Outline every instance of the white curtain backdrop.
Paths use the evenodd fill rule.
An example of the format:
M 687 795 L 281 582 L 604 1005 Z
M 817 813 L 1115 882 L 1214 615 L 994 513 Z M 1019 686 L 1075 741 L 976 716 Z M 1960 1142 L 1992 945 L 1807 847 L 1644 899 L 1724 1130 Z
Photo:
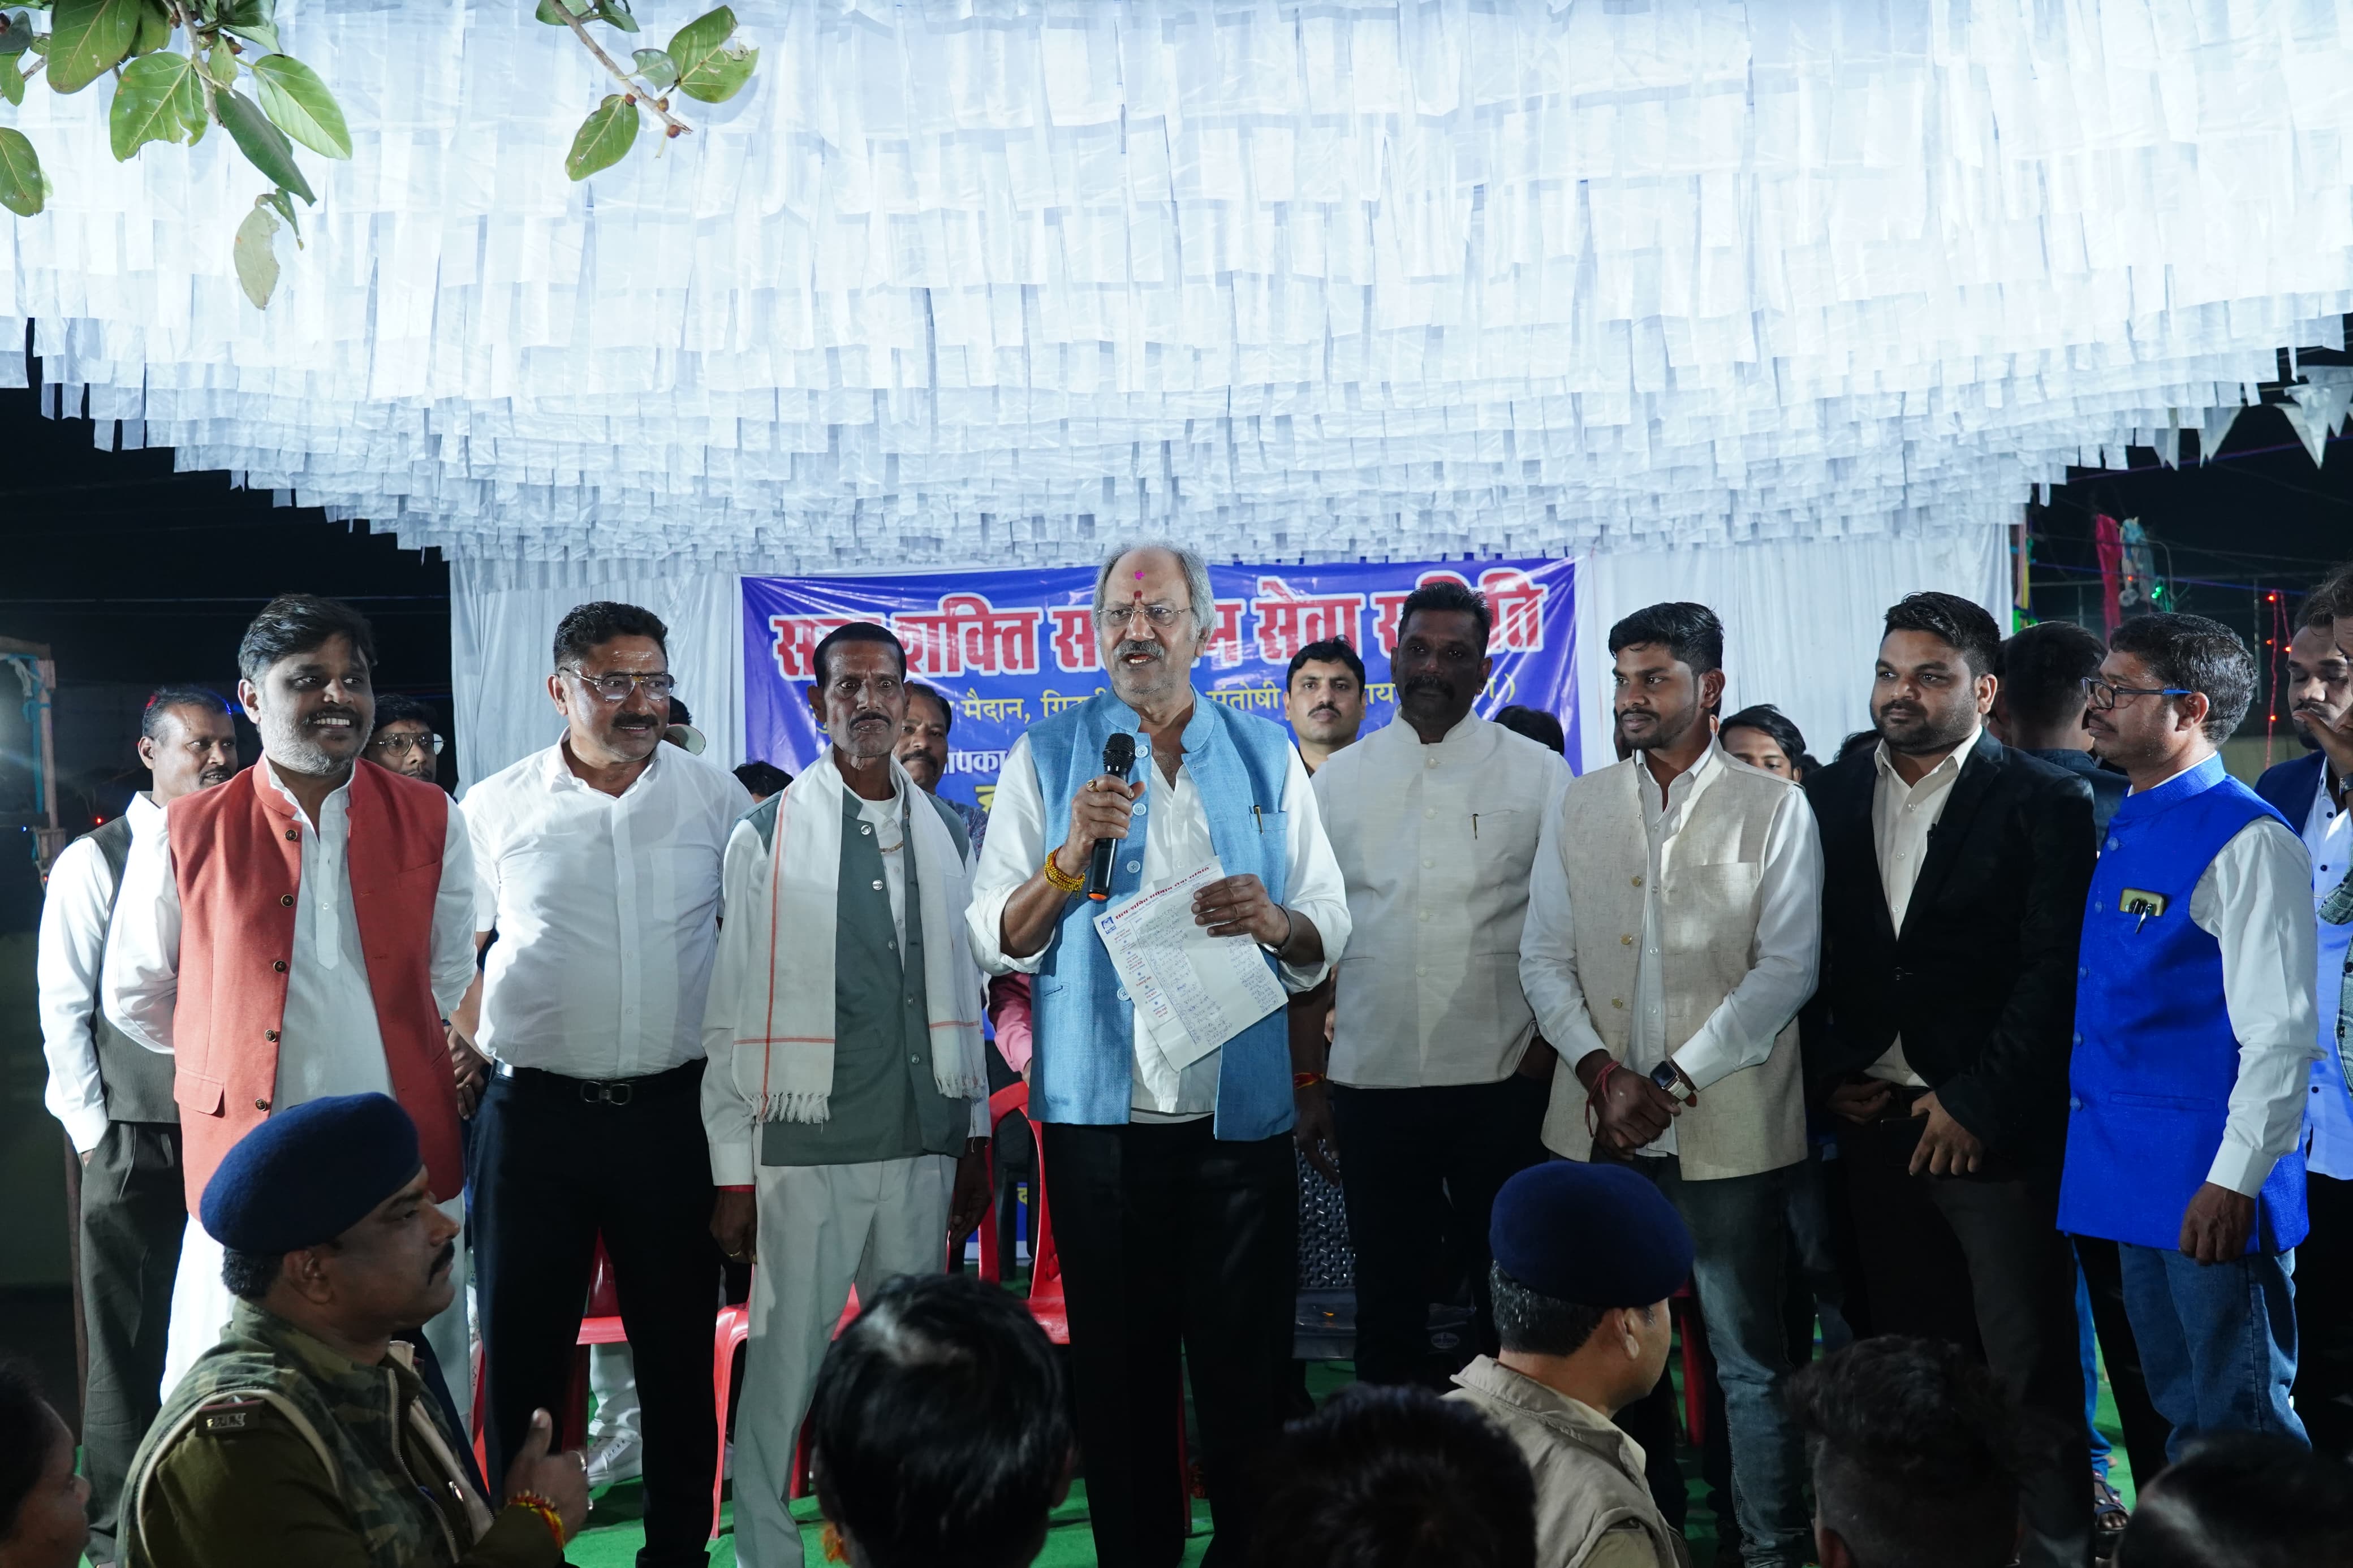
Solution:
M 1775 701 L 1802 728 L 1817 756 L 1826 760 L 1841 736 L 1866 724 L 1869 677 L 1884 607 L 1915 589 L 1944 589 L 1984 604 L 2006 627 L 2011 602 L 2006 535 L 1978 529 L 1930 540 L 1866 539 L 1620 553 L 1580 558 L 1577 581 L 1577 691 L 1586 769 L 1611 762 L 1609 625 L 1633 609 L 1667 599 L 1694 599 L 1711 605 L 1726 625 L 1726 714 L 1756 701 Z M 716 759 L 729 765 L 745 759 L 742 613 L 736 570 L 642 563 L 509 565 L 459 562 L 452 574 L 458 755 L 467 785 L 557 738 L 562 727 L 544 693 L 554 626 L 566 610 L 588 598 L 617 597 L 652 608 L 670 626 L 670 665 Z
M 332 82 L 351 119 L 352 160 L 302 159 L 322 195 L 267 313 L 236 288 L 229 235 L 263 184 L 222 135 L 114 163 L 105 132 L 112 80 L 0 112 L 37 142 L 56 189 L 47 213 L 0 224 L 0 339 L 35 320 L 44 377 L 122 437 L 465 558 L 754 560 L 798 572 L 1071 563 L 1137 523 L 1177 532 L 1227 560 L 1564 553 L 1998 527 L 2068 463 L 2220 425 L 2292 345 L 2340 344 L 2353 272 L 2353 0 L 738 0 L 759 69 L 733 102 L 681 105 L 695 132 L 574 185 L 561 162 L 580 119 L 614 84 L 523 0 L 284 0 L 285 43 Z M 663 40 L 708 0 L 638 0 L 644 43 Z
M 1694 549 L 1603 555 L 1581 560 L 1577 584 L 1577 704 L 1582 728 L 1582 772 L 1613 762 L 1609 626 L 1639 607 L 1671 600 L 1701 601 L 1715 610 L 1725 626 L 1724 715 L 1758 702 L 1774 702 L 1798 724 L 1815 757 L 1828 763 L 1843 736 L 1869 725 L 1868 697 L 1884 610 L 1908 593 L 1929 588 L 1953 593 L 1984 605 L 2006 632 L 2014 602 L 2007 537 L 1994 530 L 1923 541 L 1883 539 L 1757 544 L 1731 550 Z

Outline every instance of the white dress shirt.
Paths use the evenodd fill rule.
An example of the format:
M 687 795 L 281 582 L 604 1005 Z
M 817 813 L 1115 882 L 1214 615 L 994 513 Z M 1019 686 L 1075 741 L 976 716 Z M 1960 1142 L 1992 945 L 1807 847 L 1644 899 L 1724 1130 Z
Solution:
M 1930 837 L 1949 799 L 1953 788 L 1984 731 L 1976 728 L 1945 758 L 1915 783 L 1907 785 L 1896 770 L 1889 749 L 1883 741 L 1874 750 L 1875 780 L 1873 811 L 1876 855 L 1893 929 L 1900 934 L 1915 882 L 1926 857 Z M 1907 1087 L 1926 1088 L 1926 1080 L 1910 1068 L 1899 1035 L 1865 1075 Z
M 325 1096 L 392 1090 L 349 879 L 349 783 L 329 794 L 314 824 L 265 758 L 258 766 L 261 782 L 285 797 L 301 829 L 299 884 L 272 1107 L 281 1110 Z M 171 1052 L 183 915 L 167 831 L 134 837 L 106 958 L 106 1015 L 121 1029 L 153 1050 Z M 428 968 L 437 1005 L 446 1016 L 472 980 L 473 862 L 465 815 L 451 802 L 429 940 Z
M 859 812 L 862 826 L 871 830 L 884 868 L 887 894 L 900 952 L 905 952 L 906 931 L 906 859 L 905 840 L 910 828 L 902 814 L 907 805 L 894 783 L 894 793 L 889 800 L 874 801 L 859 797 Z M 923 809 L 931 809 L 927 800 Z
M 64 1126 L 78 1152 L 88 1153 L 102 1139 L 109 1119 L 91 1023 L 100 1007 L 101 965 L 107 944 L 116 884 L 112 868 L 97 845 L 83 837 L 67 845 L 51 868 L 42 909 L 37 948 L 38 1007 L 48 1073 L 43 1103 Z M 134 841 L 164 831 L 165 815 L 143 791 L 133 795 L 126 812 Z
M 1672 1058 L 1701 1092 L 1733 1073 L 1767 1061 L 1779 1035 L 1813 992 L 1819 965 L 1823 864 L 1814 814 L 1802 794 L 1792 788 L 1768 826 L 1760 871 L 1753 966 Z M 1567 876 L 1556 843 L 1559 813 L 1553 814 L 1534 860 L 1520 974 L 1542 1033 L 1569 1069 L 1594 1050 L 1608 1050 L 1592 1022 L 1577 973 L 1573 910 Z M 1670 783 L 1663 800 L 1644 760 L 1638 781 L 1649 859 L 1635 1005 L 1624 1066 L 1644 1074 L 1666 1058 L 1665 976 L 1658 893 L 1674 839 L 1696 802 L 1728 766 L 1743 766 L 1713 743 L 1694 765 Z M 1639 1153 L 1659 1156 L 1677 1152 L 1672 1122 Z
M 735 823 L 752 803 L 733 775 L 674 746 L 658 744 L 648 765 L 617 797 L 593 788 L 571 771 L 560 742 L 479 782 L 465 798 L 473 825 L 479 895 L 476 926 L 500 934 L 487 955 L 479 1046 L 501 1064 L 596 1080 L 634 1079 L 674 1068 L 703 1056 L 702 1026 L 723 900 L 722 865 Z
M 2338 1065 L 2337 1042 L 2348 946 L 2353 946 L 2353 925 L 2316 921 L 2316 1020 L 2321 1054 L 2311 1068 L 2304 1140 L 2307 1170 L 2337 1180 L 2353 1179 L 2353 1124 Z M 2316 910 L 2346 879 L 2348 864 L 2353 862 L 2353 813 L 2341 806 L 2330 787 L 2331 768 L 2324 760 L 2301 834 L 2311 865 L 2311 886 Z
M 2190 921 L 2219 942 L 2227 1015 L 2239 1045 L 2239 1070 L 2232 1090 L 2223 1138 L 2206 1180 L 2250 1197 L 2259 1193 L 2277 1159 L 2294 1148 L 2302 1128 L 2311 1061 L 2320 1053 L 2311 981 L 2316 970 L 2316 924 L 2311 916 L 2311 863 L 2299 836 L 2268 815 L 2250 823 L 2224 845 L 2194 887 L 2189 908 Z
M 1012 748 L 1000 773 L 967 919 L 975 955 L 989 973 L 1037 973 L 1050 946 L 1027 959 L 1008 956 L 1001 945 L 1003 910 L 1013 893 L 1037 872 L 1050 848 L 1063 842 L 1069 824 L 1057 822 L 1049 837 L 1041 789 L 1025 735 Z M 1285 906 L 1314 923 L 1326 957 L 1312 965 L 1280 964 L 1282 984 L 1293 994 L 1314 988 L 1346 944 L 1351 929 L 1345 886 L 1324 833 L 1310 778 L 1295 752 L 1291 755 L 1281 806 L 1288 828 Z M 1215 857 L 1206 814 L 1187 768 L 1179 764 L 1174 784 L 1162 774 L 1156 760 L 1145 769 L 1148 791 L 1134 808 L 1145 826 L 1140 890 L 1149 891 L 1188 876 Z M 1134 1084 L 1132 1108 L 1137 1120 L 1198 1119 L 1214 1112 L 1221 1050 L 1211 1052 L 1180 1071 L 1173 1068 L 1137 1017 L 1133 1027 Z M 1132 835 L 1124 852 L 1134 853 Z
M 1517 1068 L 1535 1028 L 1517 973 L 1531 867 L 1544 826 L 1557 812 L 1572 775 L 1559 754 L 1473 714 L 1427 745 L 1409 723 L 1398 718 L 1329 758 L 1312 784 L 1347 891 L 1352 929 L 1336 995 L 1337 1017 L 1328 1071 L 1334 1081 L 1355 1087 L 1396 1088 L 1499 1082 Z

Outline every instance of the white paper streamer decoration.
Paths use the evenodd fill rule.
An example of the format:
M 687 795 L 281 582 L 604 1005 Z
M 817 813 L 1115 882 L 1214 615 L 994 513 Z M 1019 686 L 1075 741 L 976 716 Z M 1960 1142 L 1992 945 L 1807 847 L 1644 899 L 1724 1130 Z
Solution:
M 0 332 L 33 318 L 47 377 L 140 442 L 467 558 L 751 560 L 785 572 L 1075 561 L 1139 525 L 1177 533 L 1226 559 L 1531 553 L 1975 528 L 2013 521 L 2031 486 L 2240 403 L 2288 344 L 2337 345 L 2353 295 L 2353 0 L 1875 0 L 1743 5 L 1724 0 L 916 3 L 737 4 L 761 59 L 753 85 L 729 104 L 682 106 L 698 132 L 574 186 L 562 169 L 574 128 L 610 85 L 566 32 L 533 22 L 528 0 L 281 0 L 285 39 L 341 96 L 357 152 L 347 164 L 303 160 L 322 197 L 266 314 L 237 292 L 228 237 L 262 183 L 221 136 L 114 164 L 103 126 L 111 84 L 0 111 L 38 143 L 57 189 L 47 215 L 0 224 Z M 703 0 L 638 0 L 649 42 L 667 37 Z

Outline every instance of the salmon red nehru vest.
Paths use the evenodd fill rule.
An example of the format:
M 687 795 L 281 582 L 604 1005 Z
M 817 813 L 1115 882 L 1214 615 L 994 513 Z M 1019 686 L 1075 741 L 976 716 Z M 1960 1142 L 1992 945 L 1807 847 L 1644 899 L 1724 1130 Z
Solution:
M 269 1114 L 296 932 L 301 838 L 294 806 L 252 766 L 227 784 L 173 801 L 167 811 L 168 832 L 183 915 L 174 1031 L 176 1062 L 174 1093 L 181 1113 L 187 1200 L 191 1212 L 229 1147 Z M 463 1180 L 457 1100 L 430 973 L 431 930 L 448 831 L 448 797 L 438 787 L 360 761 L 350 782 L 348 870 L 350 890 L 394 1096 L 417 1123 L 431 1190 L 443 1202 L 459 1194 Z

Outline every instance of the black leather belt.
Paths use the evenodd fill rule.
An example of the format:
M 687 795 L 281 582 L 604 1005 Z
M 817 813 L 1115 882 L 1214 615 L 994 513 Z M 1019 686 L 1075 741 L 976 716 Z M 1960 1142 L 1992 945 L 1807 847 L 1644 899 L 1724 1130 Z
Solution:
M 658 1100 L 682 1092 L 699 1092 L 704 1061 L 697 1059 L 662 1072 L 636 1078 L 600 1080 L 572 1077 L 536 1068 L 501 1067 L 500 1077 L 512 1084 L 516 1090 L 540 1099 L 554 1099 L 621 1107 L 641 1100 Z

